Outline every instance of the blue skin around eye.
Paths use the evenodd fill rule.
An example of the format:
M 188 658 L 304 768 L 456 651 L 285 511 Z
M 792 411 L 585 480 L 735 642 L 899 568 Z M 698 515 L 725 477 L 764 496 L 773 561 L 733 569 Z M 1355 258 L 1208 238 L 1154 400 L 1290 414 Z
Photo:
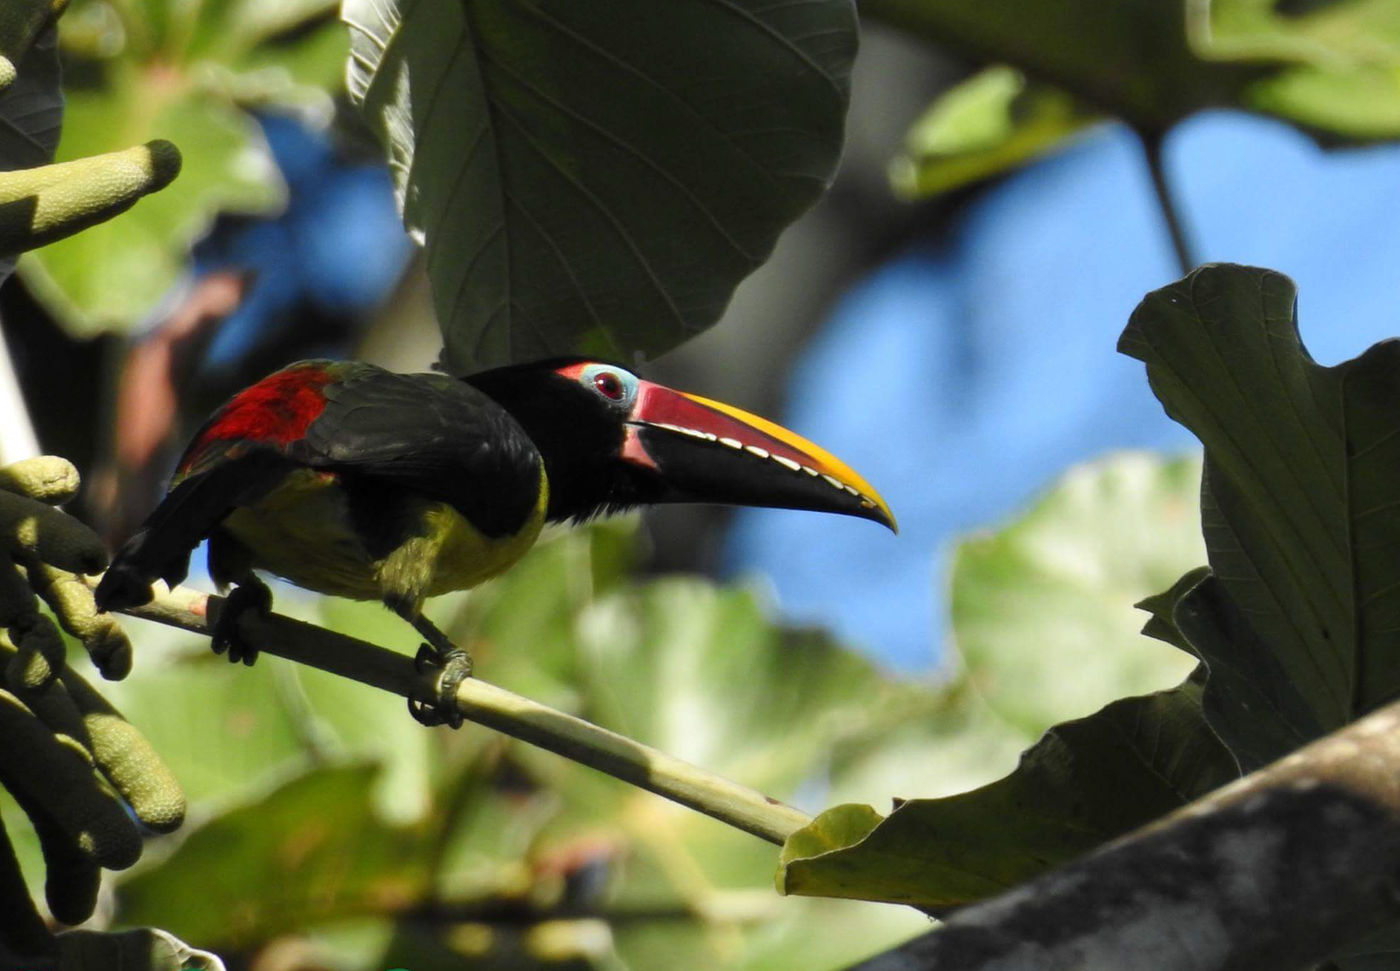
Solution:
M 803 354 L 792 375 L 785 421 L 846 460 L 883 493 L 901 523 L 898 538 L 863 521 L 768 510 L 740 510 L 727 544 L 727 570 L 767 574 L 786 617 L 828 624 L 845 640 L 903 672 L 926 671 L 939 661 L 947 631 L 948 564 L 957 536 L 1007 521 L 1070 465 L 1128 447 L 1182 452 L 1197 446 L 1189 432 L 1167 419 L 1147 386 L 1142 365 L 1115 352 L 1116 339 L 1142 295 L 1179 277 L 1136 140 L 1121 127 L 1109 127 L 993 189 L 968 209 L 946 238 L 921 240 L 878 269 L 847 295 Z M 1297 281 L 1302 335 L 1317 361 L 1333 365 L 1400 331 L 1396 268 L 1400 266 L 1400 148 L 1384 147 L 1325 153 L 1281 123 L 1219 112 L 1189 120 L 1173 132 L 1166 147 L 1168 169 L 1201 261 L 1232 261 L 1276 268 Z
M 622 397 L 616 400 L 620 404 L 628 404 L 635 398 L 638 388 L 638 378 L 630 372 L 609 365 L 594 365 L 584 369 L 580 376 L 584 386 L 594 387 L 593 382 L 600 374 L 610 373 L 618 379 L 622 388 Z

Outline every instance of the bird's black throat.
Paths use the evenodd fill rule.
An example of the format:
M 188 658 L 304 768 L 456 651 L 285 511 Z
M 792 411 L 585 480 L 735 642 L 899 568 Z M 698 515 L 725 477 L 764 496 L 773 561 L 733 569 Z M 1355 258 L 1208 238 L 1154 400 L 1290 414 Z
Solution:
M 495 400 L 521 425 L 542 456 L 550 490 L 546 519 L 552 522 L 569 521 L 580 522 L 656 501 L 665 493 L 665 484 L 645 471 L 621 461 L 619 455 L 626 432 L 624 416 L 574 381 L 555 374 L 555 369 L 570 362 L 561 359 L 499 368 L 472 375 L 465 380 Z

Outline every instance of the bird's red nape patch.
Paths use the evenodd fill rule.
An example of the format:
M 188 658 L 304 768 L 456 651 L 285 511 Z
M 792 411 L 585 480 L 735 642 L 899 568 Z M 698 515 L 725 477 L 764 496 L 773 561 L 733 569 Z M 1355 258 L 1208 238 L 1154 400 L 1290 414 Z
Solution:
M 325 406 L 324 387 L 337 379 L 323 364 L 287 368 L 271 375 L 235 395 L 209 423 L 187 453 L 179 471 L 184 472 L 195 462 L 206 446 L 216 441 L 245 440 L 281 445 L 285 445 L 302 437 L 311 423 L 321 414 Z

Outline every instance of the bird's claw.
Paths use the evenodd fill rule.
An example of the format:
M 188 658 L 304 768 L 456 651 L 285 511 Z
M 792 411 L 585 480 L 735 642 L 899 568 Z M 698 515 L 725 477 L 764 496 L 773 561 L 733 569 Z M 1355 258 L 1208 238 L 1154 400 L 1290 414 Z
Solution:
M 258 581 L 241 583 L 228 594 L 211 634 L 211 647 L 215 654 L 222 655 L 226 653 L 231 663 L 242 663 L 251 667 L 258 655 L 258 648 L 248 643 L 238 628 L 240 616 L 247 610 L 253 610 L 264 617 L 270 615 L 272 598 L 270 588 Z
M 408 698 L 408 708 L 413 717 L 423 725 L 431 727 L 444 724 L 453 729 L 461 727 L 463 718 L 457 704 L 458 687 L 472 674 L 471 656 L 457 647 L 443 654 L 425 642 L 420 647 L 415 659 L 415 666 L 421 677 L 419 691 Z

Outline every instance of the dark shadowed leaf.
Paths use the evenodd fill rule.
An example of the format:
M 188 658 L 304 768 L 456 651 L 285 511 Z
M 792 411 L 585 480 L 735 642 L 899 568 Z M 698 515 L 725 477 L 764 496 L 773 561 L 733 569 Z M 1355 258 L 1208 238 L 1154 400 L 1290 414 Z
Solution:
M 347 0 L 342 12 L 351 29 L 350 91 L 385 142 L 408 228 L 427 248 L 429 276 L 451 371 L 574 351 L 619 358 L 666 350 L 716 321 L 740 280 L 768 256 L 780 231 L 818 198 L 833 173 L 840 148 L 857 29 L 851 0 L 774 3 L 763 0 L 477 0 L 462 4 L 413 3 L 406 0 Z
M 217 955 L 194 948 L 164 931 L 152 927 L 117 932 L 71 931 L 58 935 L 59 967 L 64 971 L 204 971 L 225 971 L 225 966 Z
M 18 59 L 18 78 L 0 93 L 0 170 L 6 171 L 44 165 L 52 160 L 62 127 L 63 111 L 56 29 L 49 26 L 26 51 L 0 51 L 3 55 Z M 0 259 L 0 284 L 14 269 L 17 256 Z M 48 7 L 50 3 L 40 2 L 35 6 Z
M 1208 577 L 1195 586 L 1174 606 L 1173 624 L 1208 668 L 1209 680 L 1203 704 L 1208 721 L 1236 756 L 1244 772 L 1251 772 L 1325 733 L 1301 690 L 1288 679 L 1276 656 L 1251 628 L 1217 576 Z
M 1357 717 L 1400 692 L 1400 521 L 1394 514 L 1400 500 L 1400 343 L 1386 340 L 1356 359 L 1328 369 L 1315 364 L 1300 341 L 1294 312 L 1296 290 L 1289 279 L 1271 271 L 1228 265 L 1203 267 L 1183 280 L 1145 297 L 1122 336 L 1120 350 L 1147 363 L 1149 380 L 1168 413 L 1202 438 L 1207 455 L 1201 514 L 1214 578 L 1196 587 L 1177 604 L 1172 620 L 1211 669 L 1205 711 L 1246 765 L 1256 765 Z

